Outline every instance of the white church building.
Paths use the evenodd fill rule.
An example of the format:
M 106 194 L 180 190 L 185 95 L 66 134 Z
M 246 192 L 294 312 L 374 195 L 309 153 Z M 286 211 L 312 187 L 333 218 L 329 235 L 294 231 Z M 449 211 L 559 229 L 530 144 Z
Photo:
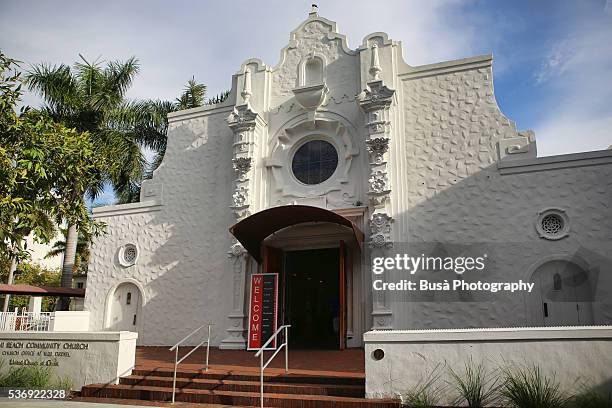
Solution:
M 334 23 L 318 15 L 316 8 L 293 32 L 275 67 L 255 58 L 246 60 L 233 76 L 230 97 L 220 104 L 176 112 L 169 115 L 168 145 L 163 162 L 150 180 L 144 181 L 139 203 L 94 208 L 94 218 L 107 224 L 106 233 L 96 239 L 92 248 L 84 308 L 90 312 L 90 330 L 127 330 L 139 332 L 139 345 L 171 345 L 204 322 L 214 322 L 213 345 L 232 349 L 246 348 L 250 274 L 279 273 L 279 324 L 291 324 L 290 339 L 294 346 L 325 348 L 364 347 L 364 334 L 372 329 L 426 329 L 612 325 L 612 149 L 538 158 L 534 132 L 521 130 L 499 110 L 494 91 L 491 54 L 415 67 L 404 62 L 401 43 L 380 32 L 369 34 L 353 49 Z M 374 257 L 397 256 L 486 256 L 485 271 L 463 273 L 465 280 L 534 283 L 532 292 L 374 290 L 374 281 L 396 282 L 412 277 L 404 270 L 371 271 Z M 456 272 L 426 271 L 411 276 L 440 281 L 457 278 Z

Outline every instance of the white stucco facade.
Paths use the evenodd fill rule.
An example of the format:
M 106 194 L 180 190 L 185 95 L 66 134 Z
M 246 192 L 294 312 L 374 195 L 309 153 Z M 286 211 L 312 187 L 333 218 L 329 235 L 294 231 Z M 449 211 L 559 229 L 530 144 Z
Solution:
M 408 392 L 418 389 L 424 384 L 431 383 L 427 390 L 437 398 L 439 405 L 454 406 L 459 396 L 453 385 L 451 370 L 461 375 L 469 364 L 473 367 L 482 366 L 488 382 L 484 387 L 499 385 L 501 379 L 494 385 L 495 378 L 501 378 L 506 371 L 528 370 L 537 365 L 543 376 L 554 379 L 565 393 L 583 393 L 585 385 L 598 390 L 606 396 L 612 388 L 609 380 L 611 372 L 612 330 L 608 327 L 582 326 L 577 327 L 469 329 L 378 331 L 365 333 L 366 395 L 371 398 L 406 396 Z M 487 406 L 500 406 L 491 400 Z
M 435 244 L 468 245 L 486 251 L 491 262 L 488 279 L 530 280 L 547 262 L 560 261 L 576 265 L 586 274 L 588 285 L 588 315 L 581 324 L 612 324 L 612 185 L 612 150 L 537 159 L 535 134 L 520 130 L 500 112 L 493 91 L 492 56 L 481 56 L 417 67 L 404 63 L 401 44 L 382 33 L 368 34 L 357 48 L 352 50 L 334 23 L 313 13 L 292 33 L 277 65 L 272 67 L 257 59 L 247 59 L 233 76 L 230 97 L 221 104 L 177 112 L 169 116 L 168 147 L 162 164 L 143 185 L 140 203 L 95 208 L 93 217 L 107 224 L 106 232 L 93 244 L 84 307 L 90 314 L 90 330 L 112 329 L 113 305 L 128 302 L 123 293 L 131 292 L 135 301 L 125 319 L 134 326 L 120 329 L 138 331 L 141 345 L 170 345 L 206 321 L 215 323 L 212 344 L 230 348 L 245 348 L 247 277 L 259 267 L 227 230 L 233 223 L 272 206 L 303 204 L 326 208 L 349 218 L 367 235 L 362 249 L 341 227 L 333 225 L 303 225 L 285 230 L 267 240 L 268 245 L 286 250 L 335 247 L 341 239 L 348 242 L 347 311 L 347 343 L 349 347 L 363 346 L 362 334 L 372 328 L 389 329 L 529 326 L 553 325 L 541 315 L 542 298 L 522 295 L 453 294 L 445 298 L 373 292 L 369 258 L 377 254 L 430 251 Z M 300 183 L 292 169 L 292 159 L 299 148 L 312 139 L 330 143 L 337 152 L 337 166 L 329 178 L 318 184 Z M 563 219 L 563 237 L 545 237 L 537 227 L 549 210 Z M 383 277 L 391 281 L 402 277 L 390 272 Z

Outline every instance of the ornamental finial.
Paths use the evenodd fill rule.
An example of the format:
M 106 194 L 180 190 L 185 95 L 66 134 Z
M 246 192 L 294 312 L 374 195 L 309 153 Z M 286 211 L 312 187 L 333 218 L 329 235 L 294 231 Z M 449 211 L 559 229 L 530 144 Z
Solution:
M 314 17 L 318 16 L 318 5 L 314 3 L 311 6 L 311 11 L 309 13 L 309 17 Z
M 377 43 L 373 43 L 372 46 L 372 54 L 371 67 L 369 71 L 371 75 L 372 75 L 374 80 L 378 80 L 379 79 L 379 75 L 382 71 L 380 64 L 378 51 L 378 47 Z
M 244 73 L 244 80 L 243 89 L 240 95 L 244 98 L 244 102 L 246 105 L 249 101 L 252 94 L 251 89 L 251 73 L 250 69 L 246 66 Z

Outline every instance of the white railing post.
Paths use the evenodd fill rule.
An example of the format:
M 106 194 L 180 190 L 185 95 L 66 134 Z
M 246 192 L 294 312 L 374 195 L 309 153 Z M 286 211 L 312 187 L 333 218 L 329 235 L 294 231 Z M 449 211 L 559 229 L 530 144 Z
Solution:
M 24 327 L 27 327 L 28 319 L 27 313 L 27 309 L 24 307 L 22 307 L 21 314 L 20 318 L 19 331 L 24 331 Z
M 175 361 L 174 368 L 173 383 L 172 402 L 174 405 L 175 399 L 176 385 L 177 369 L 178 363 L 178 359 L 179 347 L 177 346 L 175 350 Z
M 288 328 L 292 326 L 288 325 L 283 325 L 277 329 L 275 333 L 270 337 L 258 351 L 255 355 L 255 357 L 260 357 L 260 404 L 261 408 L 263 408 L 264 400 L 264 370 L 271 362 L 282 349 L 285 348 L 285 370 L 288 374 Z M 276 350 L 270 358 L 264 364 L 264 353 L 267 346 L 274 340 L 279 344 L 278 340 L 278 336 L 281 331 L 285 331 L 285 341 L 278 346 Z
M 264 408 L 264 357 L 263 348 L 260 357 L 260 408 Z
M 211 326 L 209 323 L 208 328 L 208 338 L 206 352 L 206 364 L 205 369 L 207 373 L 209 369 L 209 358 L 210 344 Z
M 288 348 L 288 327 L 285 327 L 285 372 L 288 373 L 288 357 L 289 353 Z
M 201 326 L 194 330 L 182 339 L 169 349 L 171 351 L 175 351 L 175 360 L 173 382 L 172 401 L 173 405 L 175 401 L 176 387 L 176 382 L 178 366 L 184 360 L 195 351 L 205 343 L 207 344 L 206 355 L 206 366 L 205 368 L 207 372 L 209 368 L 209 356 L 210 348 L 211 328 L 214 323 L 208 323 Z M 185 341 L 197 332 L 201 330 L 204 326 L 208 326 L 208 332 L 207 339 L 202 341 L 191 349 L 188 353 L 179 359 L 179 346 Z

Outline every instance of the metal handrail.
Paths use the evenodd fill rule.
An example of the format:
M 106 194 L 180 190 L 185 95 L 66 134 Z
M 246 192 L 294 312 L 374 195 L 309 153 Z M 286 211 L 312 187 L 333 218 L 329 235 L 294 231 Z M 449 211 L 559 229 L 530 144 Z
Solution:
M 215 325 L 211 323 L 206 323 L 194 330 L 182 339 L 169 349 L 171 351 L 175 350 L 175 355 L 174 374 L 173 379 L 172 402 L 173 405 L 175 401 L 176 385 L 177 369 L 179 364 L 183 361 L 196 350 L 205 343 L 207 344 L 206 349 L 206 363 L 205 370 L 208 371 L 209 367 L 209 354 L 210 346 L 211 326 Z M 204 327 L 208 327 L 208 334 L 207 339 L 202 341 L 190 351 L 180 359 L 178 358 L 179 350 L 179 346 L 185 341 L 193 335 Z
M 276 331 L 264 344 L 255 355 L 255 357 L 260 357 L 260 407 L 263 408 L 264 406 L 264 371 L 271 362 L 284 346 L 285 350 L 285 372 L 288 373 L 288 330 L 292 325 L 284 325 L 279 327 Z M 264 353 L 265 349 L 278 335 L 283 329 L 285 333 L 284 339 L 284 343 L 279 346 L 271 357 L 267 361 L 264 365 Z

